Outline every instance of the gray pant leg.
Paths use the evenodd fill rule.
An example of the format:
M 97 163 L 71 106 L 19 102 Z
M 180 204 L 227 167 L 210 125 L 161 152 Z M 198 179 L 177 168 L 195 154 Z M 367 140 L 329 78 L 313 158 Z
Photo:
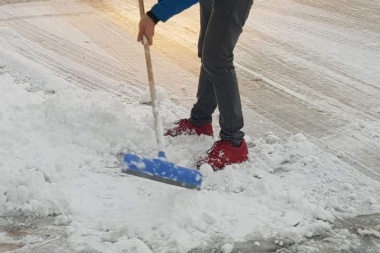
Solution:
M 216 107 L 216 102 L 220 112 L 219 122 L 221 129 L 220 135 L 221 139 L 239 142 L 245 136 L 241 130 L 244 124 L 237 78 L 233 62 L 234 57 L 233 52 L 254 0 L 214 0 L 200 0 L 201 16 L 201 29 L 199 46 L 202 62 L 202 66 L 197 95 L 197 103 L 193 106 L 191 117 L 192 121 L 199 124 L 211 119 L 211 115 L 214 111 Z M 212 4 L 212 8 L 208 7 Z
M 212 122 L 212 115 L 215 110 L 217 106 L 217 102 L 215 94 L 213 85 L 207 76 L 202 66 L 200 70 L 199 81 L 198 86 L 197 97 L 197 101 L 194 105 L 191 111 L 191 119 L 192 123 L 199 126 L 208 123 Z M 213 0 L 200 0 L 199 4 L 200 6 L 200 31 L 198 43 L 198 55 L 202 60 L 203 45 L 208 25 L 210 19 L 213 6 Z

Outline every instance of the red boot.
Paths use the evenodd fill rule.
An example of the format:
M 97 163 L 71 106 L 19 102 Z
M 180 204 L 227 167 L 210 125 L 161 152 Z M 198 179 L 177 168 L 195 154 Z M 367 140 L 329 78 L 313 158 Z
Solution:
M 214 143 L 212 147 L 208 152 L 208 156 L 204 159 L 196 163 L 198 167 L 205 163 L 207 163 L 212 166 L 214 170 L 219 170 L 223 169 L 226 165 L 243 162 L 248 159 L 248 148 L 246 143 L 244 139 L 243 139 L 240 146 L 238 147 L 233 146 L 231 142 L 223 140 L 220 140 Z
M 165 134 L 166 136 L 169 135 L 173 137 L 180 135 L 204 135 L 213 136 L 213 130 L 211 122 L 201 126 L 197 126 L 192 123 L 191 123 L 189 119 L 182 119 L 174 123 L 179 125 L 175 127 L 168 130 Z

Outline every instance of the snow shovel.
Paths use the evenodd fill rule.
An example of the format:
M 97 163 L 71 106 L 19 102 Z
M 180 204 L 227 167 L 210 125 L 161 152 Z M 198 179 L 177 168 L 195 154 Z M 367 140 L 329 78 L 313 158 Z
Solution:
M 143 42 L 150 89 L 155 126 L 156 137 L 158 149 L 158 158 L 145 158 L 138 155 L 129 153 L 124 154 L 122 171 L 125 173 L 165 183 L 192 189 L 201 189 L 202 177 L 200 172 L 196 170 L 178 166 L 166 160 L 166 156 L 164 150 L 163 131 L 162 122 L 159 113 L 159 108 L 156 96 L 155 84 L 153 74 L 151 58 L 149 44 L 147 38 L 143 35 Z M 143 0 L 139 0 L 140 17 L 141 16 L 145 15 L 144 5 Z

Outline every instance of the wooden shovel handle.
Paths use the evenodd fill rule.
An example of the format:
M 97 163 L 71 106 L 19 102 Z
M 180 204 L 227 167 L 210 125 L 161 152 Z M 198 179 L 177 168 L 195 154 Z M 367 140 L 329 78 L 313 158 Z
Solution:
M 143 42 L 145 54 L 146 64 L 148 76 L 152 106 L 155 123 L 156 138 L 158 147 L 158 154 L 160 158 L 165 158 L 164 146 L 163 133 L 163 128 L 161 119 L 159 113 L 159 109 L 156 92 L 154 78 L 153 74 L 153 70 L 150 51 L 150 47 L 147 39 L 145 35 L 143 35 Z M 140 16 L 141 17 L 145 15 L 144 4 L 143 0 L 139 0 L 139 4 Z
M 145 15 L 144 0 L 139 0 L 139 4 L 140 16 L 141 17 Z

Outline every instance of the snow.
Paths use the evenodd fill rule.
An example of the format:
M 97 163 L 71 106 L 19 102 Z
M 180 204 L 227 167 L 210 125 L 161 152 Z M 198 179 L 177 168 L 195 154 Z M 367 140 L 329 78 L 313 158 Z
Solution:
M 166 91 L 163 87 L 159 86 L 155 86 L 157 98 L 157 100 L 159 103 L 163 101 L 167 96 Z M 142 94 L 141 94 L 139 102 L 143 104 L 146 103 L 151 103 L 151 97 L 150 92 L 151 91 L 147 90 Z
M 380 232 L 373 229 L 358 229 L 358 232 L 361 236 L 372 235 L 377 237 L 380 238 Z
M 221 247 L 221 252 L 224 253 L 231 253 L 233 249 L 233 245 L 229 244 L 226 244 Z
M 203 165 L 204 185 L 202 191 L 192 191 L 121 174 L 116 157 L 119 152 L 126 151 L 153 157 L 156 153 L 153 121 L 150 106 L 123 103 L 104 92 L 90 92 L 82 90 L 52 74 L 47 69 L 1 47 L 0 102 L 1 113 L 0 138 L 0 163 L 2 174 L 0 181 L 0 209 L 3 214 L 20 213 L 26 215 L 56 215 L 55 224 L 68 226 L 72 228 L 71 240 L 78 249 L 91 249 L 103 252 L 119 252 L 122 248 L 130 252 L 185 252 L 195 247 L 205 246 L 216 236 L 227 243 L 242 240 L 255 240 L 258 235 L 262 237 L 290 238 L 297 242 L 305 236 L 322 235 L 331 230 L 331 223 L 337 217 L 379 211 L 373 208 L 379 201 L 380 184 L 365 177 L 329 154 L 324 153 L 300 134 L 280 139 L 271 132 L 261 138 L 256 136 L 247 138 L 250 149 L 249 161 L 240 165 L 227 166 L 223 171 L 214 173 L 208 165 Z M 181 136 L 177 138 L 166 137 L 169 160 L 184 166 L 194 167 L 195 158 L 207 150 L 214 140 L 210 137 L 197 137 Z M 174 118 L 173 105 L 166 97 L 161 103 L 166 118 Z M 231 244 L 226 244 L 221 251 L 231 252 Z
M 155 129 L 149 92 L 139 88 L 128 90 L 122 99 L 104 91 L 86 91 L 75 82 L 71 83 L 38 63 L 27 59 L 17 51 L 6 47 L 7 43 L 30 46 L 12 30 L 0 27 L 0 215 L 5 217 L 15 215 L 54 216 L 53 226 L 66 227 L 69 232 L 68 240 L 75 251 L 148 253 L 153 252 L 187 252 L 192 249 L 218 245 L 222 252 L 233 252 L 235 242 L 252 241 L 259 247 L 261 241 L 269 238 L 281 246 L 287 241 L 298 242 L 317 235 L 325 235 L 332 229 L 335 219 L 379 212 L 380 208 L 380 183 L 359 173 L 356 169 L 338 159 L 346 156 L 345 150 L 340 150 L 335 156 L 320 149 L 304 133 L 289 134 L 280 137 L 276 132 L 268 132 L 262 135 L 249 135 L 245 137 L 250 150 L 249 160 L 243 164 L 228 166 L 222 171 L 214 172 L 208 163 L 199 168 L 205 180 L 201 191 L 188 190 L 123 174 L 117 158 L 121 152 L 131 152 L 146 157 L 157 157 Z M 167 159 L 180 166 L 195 168 L 195 161 L 206 153 L 216 139 L 204 136 L 164 137 Z M 172 101 L 164 87 L 158 86 L 157 93 L 163 125 L 168 128 L 185 109 Z M 359 139 L 365 137 L 373 142 L 379 140 L 378 129 L 368 122 L 358 121 L 346 126 L 345 131 Z M 358 229 L 358 234 L 379 236 L 379 231 L 372 229 Z M 354 63 L 347 57 L 347 63 L 357 72 L 363 71 L 361 62 Z M 369 80 L 378 75 L 373 66 L 365 72 Z M 298 35 L 288 37 L 279 33 L 283 40 L 302 42 Z M 9 7 L 8 11 L 21 16 L 29 11 Z M 340 55 L 332 51 L 328 54 L 335 59 Z M 74 37 L 81 38 L 82 34 L 77 29 Z M 0 241 L 8 236 L 0 232 Z M 43 8 L 43 13 L 50 13 L 50 8 Z M 135 85 L 131 80 L 126 80 L 126 85 Z M 369 59 L 374 62 L 378 59 L 373 55 Z M 50 25 L 62 24 L 61 19 Z

